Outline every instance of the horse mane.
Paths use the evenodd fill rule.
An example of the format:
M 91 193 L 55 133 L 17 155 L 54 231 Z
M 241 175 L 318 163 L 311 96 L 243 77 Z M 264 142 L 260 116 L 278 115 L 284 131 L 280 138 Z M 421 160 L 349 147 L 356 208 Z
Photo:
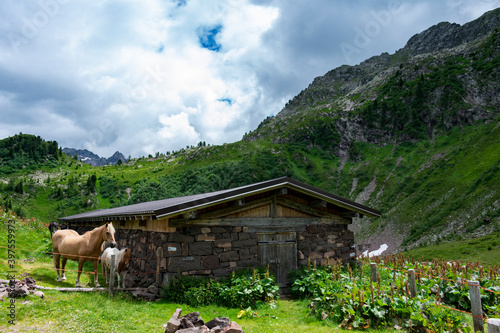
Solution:
M 102 245 L 102 248 L 101 257 L 106 249 L 111 247 L 111 245 L 106 241 L 104 241 Z
M 108 226 L 106 225 L 111 225 L 112 227 L 112 222 L 110 222 L 108 223 L 98 227 L 96 227 L 93 229 L 85 232 L 85 234 L 84 232 L 82 236 L 95 231 L 98 229 L 105 228 Z M 113 228 L 114 230 L 114 227 Z

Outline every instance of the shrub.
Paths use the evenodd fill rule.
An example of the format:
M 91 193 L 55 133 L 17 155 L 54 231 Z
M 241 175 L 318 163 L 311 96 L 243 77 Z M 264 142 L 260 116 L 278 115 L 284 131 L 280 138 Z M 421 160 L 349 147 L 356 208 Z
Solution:
M 245 308 L 257 305 L 261 303 L 274 300 L 278 297 L 279 291 L 279 287 L 275 282 L 275 278 L 269 274 L 269 270 L 264 271 L 261 269 L 251 271 L 247 269 L 238 272 L 234 272 L 221 284 L 221 288 L 219 290 L 220 304 L 230 307 L 238 307 Z
M 268 270 L 252 270 L 246 269 L 233 273 L 226 279 L 218 282 L 209 278 L 201 278 L 186 276 L 180 276 L 173 279 L 168 286 L 164 286 L 163 295 L 165 299 L 194 306 L 212 304 L 220 305 L 235 308 L 241 308 L 254 307 L 262 303 L 278 299 L 279 287 L 276 283 L 274 277 L 270 275 Z
M 459 312 L 440 306 L 443 303 L 458 309 L 470 312 L 470 303 L 467 289 L 463 284 L 450 282 L 457 279 L 459 273 L 457 269 L 462 266 L 455 264 L 450 268 L 447 263 L 434 262 L 428 266 L 407 261 L 399 263 L 389 261 L 384 264 L 389 266 L 389 270 L 379 270 L 378 283 L 371 283 L 369 265 L 363 265 L 366 269 L 359 270 L 348 267 L 343 267 L 338 263 L 332 266 L 313 267 L 309 265 L 292 272 L 292 296 L 311 299 L 312 313 L 321 318 L 327 317 L 340 324 L 339 326 L 349 329 L 365 329 L 369 327 L 399 327 L 414 330 L 423 330 L 438 332 L 471 332 L 465 320 Z M 489 271 L 473 266 L 479 270 L 474 272 L 481 281 L 481 285 L 493 291 L 500 290 L 493 268 Z M 416 297 L 410 298 L 404 270 L 412 267 L 418 272 L 419 288 Z M 498 295 L 490 292 L 481 296 L 485 313 L 494 316 L 498 314 Z M 432 276 L 432 272 L 438 272 L 436 277 Z
M 191 304 L 191 299 L 188 294 L 189 290 L 200 289 L 206 289 L 208 282 L 208 278 L 200 278 L 188 276 L 180 276 L 174 278 L 167 286 L 163 288 L 163 297 L 170 300 L 180 303 Z

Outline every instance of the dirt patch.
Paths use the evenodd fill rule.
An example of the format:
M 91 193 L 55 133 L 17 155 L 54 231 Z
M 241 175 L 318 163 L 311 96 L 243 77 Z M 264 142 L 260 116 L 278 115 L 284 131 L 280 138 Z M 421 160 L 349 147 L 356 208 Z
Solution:
M 403 159 L 403 157 L 401 156 L 397 159 L 395 167 L 393 169 L 384 181 L 385 182 L 387 182 L 392 175 Z
M 404 238 L 404 236 L 400 234 L 400 231 L 394 230 L 392 225 L 389 223 L 387 226 L 371 235 L 369 239 L 366 239 L 362 241 L 356 241 L 358 255 L 365 251 L 371 252 L 379 249 L 381 245 L 386 244 L 388 249 L 384 251 L 383 255 L 399 252 L 401 244 Z
M 353 178 L 353 181 L 351 190 L 349 194 L 349 197 L 352 197 L 352 195 L 355 190 L 357 186 L 358 178 L 354 177 L 356 178 Z
M 363 203 L 366 202 L 375 189 L 377 185 L 376 182 L 376 175 L 375 175 L 371 182 L 365 187 L 361 193 L 360 192 L 355 201 L 361 204 L 365 204 Z
M 417 171 L 419 173 L 427 168 L 429 168 L 435 161 L 440 159 L 444 157 L 446 155 L 443 153 L 438 153 L 434 155 Z

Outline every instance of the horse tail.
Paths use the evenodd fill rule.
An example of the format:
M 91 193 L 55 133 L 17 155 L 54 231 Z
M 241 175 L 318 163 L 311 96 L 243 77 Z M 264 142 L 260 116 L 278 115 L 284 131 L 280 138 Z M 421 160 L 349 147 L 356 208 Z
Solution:
M 58 222 L 54 221 L 51 221 L 48 227 L 50 234 L 51 239 L 56 231 L 59 230 L 59 226 Z

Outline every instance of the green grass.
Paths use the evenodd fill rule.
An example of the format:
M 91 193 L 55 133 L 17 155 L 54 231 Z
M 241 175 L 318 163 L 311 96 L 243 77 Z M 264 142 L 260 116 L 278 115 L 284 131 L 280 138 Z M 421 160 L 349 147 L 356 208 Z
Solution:
M 304 331 L 325 332 L 341 332 L 336 323 L 327 320 L 322 322 L 313 316 L 309 316 L 308 301 L 277 300 L 275 309 L 265 305 L 253 310 L 256 316 L 248 316 L 237 319 L 239 309 L 233 309 L 215 306 L 203 306 L 194 308 L 183 304 L 178 304 L 162 300 L 158 302 L 148 302 L 134 298 L 130 293 L 118 292 L 111 298 L 107 292 L 82 293 L 74 292 L 60 292 L 53 290 L 44 290 L 45 300 L 32 296 L 21 299 L 16 299 L 16 325 L 12 326 L 5 322 L 0 322 L 0 331 L 8 331 L 9 328 L 27 332 L 43 330 L 49 332 L 163 332 L 163 324 L 166 324 L 177 307 L 183 309 L 183 314 L 196 311 L 200 312 L 203 319 L 207 321 L 215 317 L 227 317 L 241 325 L 245 332 L 300 332 Z M 43 258 L 32 263 L 19 263 L 16 269 L 19 275 L 27 273 L 36 280 L 38 285 L 49 287 L 73 287 L 76 274 L 73 270 L 67 273 L 68 281 L 60 283 L 56 282 L 55 275 L 51 265 L 50 258 Z M 0 306 L 3 311 L 7 311 L 8 302 L 2 302 Z M 85 273 L 82 278 L 82 283 L 88 283 Z M 369 330 L 369 332 L 384 332 L 387 330 Z M 104 281 L 100 278 L 101 285 Z
M 204 306 L 195 308 L 162 300 L 158 302 L 148 302 L 134 298 L 130 293 L 118 292 L 111 298 L 107 292 L 82 293 L 74 292 L 61 292 L 53 290 L 44 290 L 45 298 L 41 299 L 33 295 L 15 300 L 16 325 L 10 325 L 5 315 L 0 322 L 0 332 L 14 331 L 31 332 L 39 331 L 50 332 L 164 332 L 163 324 L 166 324 L 176 308 L 182 308 L 184 314 L 200 310 L 202 318 L 207 321 L 215 317 L 227 317 L 241 325 L 245 332 L 300 332 L 304 331 L 325 332 L 340 332 L 338 324 L 328 320 L 322 321 L 313 316 L 309 316 L 308 301 L 279 300 L 274 308 L 267 304 L 253 310 L 256 316 L 236 317 L 241 309 L 232 309 L 215 306 Z M 23 221 L 8 213 L 0 212 L 0 279 L 4 279 L 14 271 L 16 278 L 21 279 L 28 275 L 34 278 L 38 285 L 46 287 L 74 287 L 77 272 L 77 262 L 67 261 L 66 272 L 67 281 L 57 283 L 51 255 L 45 254 L 50 248 L 49 234 L 43 223 L 37 220 Z M 15 259 L 16 263 L 14 269 L 9 267 L 6 245 L 8 244 L 8 220 L 15 221 L 15 238 L 16 242 Z M 86 273 L 92 271 L 92 264 L 87 262 L 80 280 L 82 285 L 93 286 L 93 275 Z M 10 301 L 0 302 L 1 313 L 8 313 Z M 99 276 L 100 285 L 105 285 L 104 277 Z M 387 330 L 372 330 L 371 332 L 384 332 Z
M 46 298 L 42 299 L 34 296 L 16 300 L 16 325 L 10 326 L 6 320 L 0 323 L 0 331 L 16 330 L 26 332 L 43 331 L 50 332 L 163 332 L 163 327 L 177 307 L 182 308 L 184 314 L 195 311 L 200 311 L 202 318 L 208 321 L 214 317 L 228 317 L 242 326 L 245 332 L 300 332 L 304 331 L 325 332 L 341 332 L 336 323 L 329 320 L 321 321 L 317 317 L 309 315 L 308 301 L 279 300 L 274 308 L 267 304 L 252 310 L 256 315 L 237 318 L 239 310 L 215 306 L 204 306 L 193 308 L 183 304 L 177 304 L 163 300 L 158 302 L 148 302 L 134 298 L 130 293 L 119 292 L 112 298 L 105 292 L 83 293 L 60 292 L 52 290 L 44 290 Z M 51 256 L 45 253 L 50 247 L 48 232 L 43 223 L 37 220 L 21 221 L 16 217 L 3 212 L 0 216 L 0 278 L 5 278 L 9 269 L 7 265 L 7 252 L 5 248 L 8 239 L 7 224 L 9 220 L 15 221 L 16 257 L 15 275 L 19 278 L 28 275 L 34 278 L 38 285 L 49 287 L 73 287 L 75 282 L 77 266 L 76 262 L 68 261 L 67 270 L 67 281 L 57 283 Z M 500 232 L 491 235 L 461 242 L 461 247 L 453 247 L 454 243 L 443 244 L 426 257 L 422 252 L 408 252 L 418 257 L 423 256 L 427 260 L 440 257 L 458 260 L 464 260 L 458 252 L 472 248 L 477 249 L 478 253 L 471 253 L 469 259 L 479 260 L 490 257 L 490 261 L 484 259 L 483 263 L 498 264 L 500 259 L 499 249 L 487 250 L 499 240 Z M 81 283 L 91 285 L 93 278 L 91 274 L 83 273 L 81 279 Z M 2 312 L 6 313 L 9 302 L 1 302 Z M 85 263 L 84 272 L 92 271 L 91 263 Z M 387 329 L 367 331 L 370 332 L 386 332 Z M 104 285 L 104 277 L 99 277 L 100 284 Z M 420 250 L 432 251 L 434 247 Z
M 448 242 L 444 242 L 436 245 L 410 250 L 405 252 L 405 255 L 409 256 L 413 256 L 418 259 L 422 258 L 427 261 L 437 258 L 443 258 L 446 260 L 450 260 L 467 261 L 472 262 L 477 261 L 482 264 L 493 265 L 500 265 L 500 232 L 496 232 L 485 236 L 470 239 Z
M 128 293 L 120 292 L 111 297 L 106 292 L 86 293 L 65 293 L 47 290 L 43 300 L 32 295 L 24 300 L 16 299 L 16 325 L 12 326 L 0 322 L 0 330 L 6 331 L 10 328 L 25 332 L 41 331 L 50 332 L 164 332 L 164 326 L 177 307 L 183 309 L 182 314 L 199 311 L 203 320 L 208 321 L 215 317 L 227 317 L 241 325 L 244 331 L 250 333 L 303 332 L 307 331 L 318 332 L 341 332 L 337 325 L 329 321 L 320 321 L 308 315 L 307 302 L 289 301 L 278 300 L 276 309 L 271 309 L 268 305 L 254 311 L 257 317 L 243 318 L 237 319 L 238 309 L 230 309 L 221 307 L 207 306 L 194 308 L 180 304 L 170 303 L 165 301 L 153 302 L 147 302 L 135 299 Z M 3 312 L 6 308 L 7 303 L 3 302 L 1 306 Z M 387 330 L 369 330 L 369 332 L 384 332 Z

